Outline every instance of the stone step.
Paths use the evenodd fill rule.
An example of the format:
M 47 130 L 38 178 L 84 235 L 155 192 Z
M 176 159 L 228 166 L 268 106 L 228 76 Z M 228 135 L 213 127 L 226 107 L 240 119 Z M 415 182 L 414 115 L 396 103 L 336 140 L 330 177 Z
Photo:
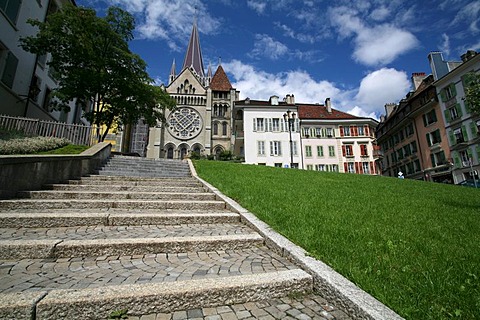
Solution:
M 119 199 L 123 200 L 127 199 L 138 200 L 142 199 L 149 200 L 175 200 L 208 201 L 216 200 L 215 194 L 211 193 L 188 193 L 184 192 L 180 193 L 164 192 L 160 193 L 154 192 L 138 192 L 118 191 L 114 192 L 106 191 L 102 192 L 98 191 L 94 192 L 88 191 L 68 191 L 55 190 L 51 191 L 26 191 L 18 192 L 17 196 L 21 198 L 38 199 L 85 199 L 96 200 Z
M 188 164 L 182 164 L 166 162 L 155 161 L 149 162 L 141 162 L 121 161 L 108 161 L 102 166 L 105 167 L 111 167 L 109 166 L 118 167 L 123 167 L 146 168 L 170 168 L 176 170 L 189 170 L 189 168 Z
M 64 200 L 66 199 L 58 200 L 16 199 L 14 200 L 0 200 L 0 211 L 31 209 L 43 210 L 56 209 L 105 209 L 109 208 L 130 209 L 154 209 L 163 210 L 167 209 L 180 210 L 224 210 L 226 206 L 224 201 L 198 201 L 166 200 L 80 200 L 76 199 Z
M 82 191 L 97 192 L 101 192 L 106 190 L 114 192 L 120 191 L 137 192 L 153 192 L 182 193 L 186 192 L 193 193 L 201 193 L 206 191 L 206 188 L 199 186 L 174 186 L 152 185 L 148 186 L 122 185 L 111 185 L 111 184 L 107 186 L 95 184 L 96 185 L 53 184 L 48 185 L 44 185 L 44 189 L 52 190 L 67 191 Z
M 129 315 L 143 315 L 147 313 L 162 313 L 181 310 L 236 304 L 297 294 L 307 292 L 313 289 L 313 281 L 311 276 L 299 269 L 278 271 L 256 274 L 177 281 L 168 284 L 160 283 L 109 285 L 91 288 L 69 289 L 55 289 L 48 291 L 25 292 L 0 295 L 0 317 L 5 316 L 18 318 L 57 319 L 107 319 L 112 312 L 128 308 Z
M 149 232 L 151 237 L 107 238 L 103 237 L 114 232 L 100 234 L 96 239 L 72 237 L 51 237 L 44 239 L 28 240 L 0 240 L 0 259 L 10 260 L 21 259 L 37 259 L 79 257 L 92 257 L 105 255 L 118 256 L 129 256 L 162 253 L 170 254 L 193 251 L 209 251 L 240 250 L 263 244 L 263 238 L 259 235 L 254 233 L 217 235 L 213 236 L 170 236 L 158 237 L 159 233 Z
M 126 177 L 138 177 L 143 178 L 141 177 L 149 178 L 153 177 L 162 178 L 176 178 L 189 177 L 191 173 L 176 173 L 160 172 L 156 172 L 126 171 L 114 170 L 112 171 L 101 170 L 94 173 L 100 175 Z
M 158 210 L 154 209 L 136 210 L 109 209 L 90 211 L 85 212 L 81 210 L 58 209 L 45 211 L 25 210 L 0 213 L 0 225 L 4 228 L 47 228 L 62 227 L 85 226 L 123 226 L 128 225 L 132 226 L 147 225 L 163 225 L 232 223 L 239 222 L 241 217 L 236 213 L 225 211 L 218 211 L 214 212 L 204 211 Z
M 109 176 L 91 175 L 93 176 L 83 177 L 79 180 L 71 180 L 67 181 L 68 184 L 97 185 L 113 185 L 111 184 L 126 186 L 169 186 L 198 187 L 203 186 L 198 180 L 191 178 L 147 178 L 131 177 L 113 176 Z

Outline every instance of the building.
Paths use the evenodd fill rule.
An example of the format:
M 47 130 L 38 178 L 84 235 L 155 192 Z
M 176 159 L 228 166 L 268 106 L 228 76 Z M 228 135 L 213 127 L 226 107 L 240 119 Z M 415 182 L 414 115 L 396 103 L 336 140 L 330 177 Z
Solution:
M 0 80 L 0 114 L 71 123 L 87 123 L 82 117 L 82 110 L 72 102 L 71 112 L 57 111 L 51 110 L 50 106 L 52 90 L 57 86 L 55 79 L 55 72 L 48 65 L 49 54 L 38 56 L 25 51 L 18 45 L 22 37 L 36 35 L 37 29 L 26 22 L 30 19 L 36 19 L 40 21 L 45 21 L 48 15 L 57 11 L 66 3 L 76 4 L 73 0 L 38 0 L 34 1 L 0 1 L 0 31 Z
M 170 73 L 169 82 L 165 89 L 176 102 L 177 108 L 172 112 L 165 110 L 167 125 L 158 124 L 156 128 L 150 128 L 147 149 L 147 157 L 154 158 L 182 159 L 190 153 L 195 152 L 201 155 L 219 154 L 224 151 L 232 151 L 232 110 L 239 93 L 233 88 L 223 68 L 219 65 L 213 77 L 211 67 L 205 73 L 196 20 L 193 25 L 192 31 L 181 72 L 176 74 L 176 66 L 174 60 Z
M 378 143 L 384 155 L 380 162 L 380 166 L 384 176 L 398 177 L 400 172 L 405 178 L 439 182 L 452 182 L 450 158 L 450 152 L 444 123 L 434 84 L 434 76 L 423 73 L 413 73 L 412 78 L 413 90 L 398 104 L 389 104 L 385 105 L 386 115 L 382 117 L 376 133 Z
M 458 65 L 453 69 L 446 73 L 441 73 L 436 76 L 434 84 L 439 102 L 442 116 L 445 123 L 445 127 L 453 166 L 452 170 L 453 182 L 457 184 L 465 180 L 474 179 L 478 179 L 478 172 L 480 168 L 480 115 L 472 113 L 468 106 L 464 103 L 465 89 L 468 85 L 469 77 L 472 73 L 480 73 L 480 54 L 473 51 L 469 51 L 462 56 L 462 63 Z M 438 68 L 435 64 L 432 68 Z
M 374 131 L 377 123 L 374 119 L 357 117 L 331 108 L 330 98 L 326 100 L 325 105 L 295 103 L 294 95 L 287 95 L 281 102 L 277 96 L 273 96 L 267 101 L 246 99 L 241 101 L 237 101 L 235 105 L 235 150 L 245 156 L 245 163 L 281 167 L 289 167 L 312 170 L 369 174 L 377 174 Z

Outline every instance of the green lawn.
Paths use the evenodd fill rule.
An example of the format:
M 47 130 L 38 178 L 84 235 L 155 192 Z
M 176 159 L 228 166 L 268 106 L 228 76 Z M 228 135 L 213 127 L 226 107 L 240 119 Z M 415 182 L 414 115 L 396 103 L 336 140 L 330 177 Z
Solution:
M 210 161 L 195 161 L 195 166 L 200 177 L 214 185 L 225 194 L 234 199 L 276 230 L 345 276 L 407 319 L 443 319 L 448 318 L 473 319 L 480 316 L 480 190 L 464 187 L 382 177 L 296 170 Z

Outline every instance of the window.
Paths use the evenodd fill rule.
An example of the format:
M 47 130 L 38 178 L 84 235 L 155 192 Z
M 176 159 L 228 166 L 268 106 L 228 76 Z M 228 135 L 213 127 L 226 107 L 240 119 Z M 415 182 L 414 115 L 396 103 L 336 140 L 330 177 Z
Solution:
M 0 70 L 1 80 L 7 87 L 12 88 L 13 86 L 15 76 L 17 68 L 18 63 L 18 59 L 16 57 L 12 52 L 5 48 L 0 45 Z
M 453 131 L 455 139 L 455 142 L 456 144 L 460 143 L 465 142 L 465 138 L 464 136 L 461 128 L 458 128 Z
M 282 163 L 275 163 L 274 166 L 277 167 L 282 168 Z
M 413 141 L 410 145 L 411 153 L 414 154 L 416 153 L 418 149 L 417 150 L 417 145 L 416 141 Z
M 356 129 L 358 130 L 358 134 L 359 136 L 363 136 L 365 135 L 364 131 L 364 127 L 362 126 L 360 126 Z
M 297 156 L 298 154 L 297 142 L 296 141 L 292 141 L 292 151 L 293 155 Z
M 264 122 L 264 118 L 254 118 L 253 121 L 253 131 L 265 131 Z
M 306 157 L 312 157 L 312 150 L 311 146 L 305 146 L 305 151 Z
M 440 93 L 441 97 L 441 100 L 444 101 L 444 102 L 449 100 L 456 96 L 456 92 L 455 83 L 451 83 L 448 87 L 443 88 Z
M 330 167 L 330 171 L 332 172 L 336 172 L 340 171 L 338 169 L 338 165 L 334 164 L 329 166 Z
M 423 115 L 423 120 L 425 128 L 426 127 L 438 121 L 436 116 L 435 109 L 433 109 L 427 113 Z
M 455 106 L 453 107 L 448 109 L 448 110 L 450 114 L 450 118 L 451 120 L 455 120 L 455 119 L 459 118 L 459 113 L 457 112 L 457 108 L 455 108 Z
M 414 128 L 413 123 L 410 123 L 405 129 L 405 133 L 406 137 L 408 137 L 414 134 Z
M 480 135 L 480 119 L 478 120 L 477 120 L 475 124 L 477 133 L 477 135 Z
M 350 128 L 351 127 L 346 126 L 348 127 L 343 127 L 344 136 L 349 136 L 351 135 Z
M 322 157 L 324 156 L 323 147 L 324 146 L 317 146 L 317 155 L 318 157 Z
M 257 141 L 257 147 L 258 155 L 261 156 L 265 156 L 265 141 Z
M 50 108 L 51 98 L 52 93 L 51 89 L 47 88 L 45 93 L 43 105 L 42 104 L 43 109 L 49 112 L 50 112 Z
M 303 136 L 308 137 L 310 136 L 310 128 L 308 127 L 303 127 Z
M 309 164 L 307 166 L 307 170 L 313 170 L 313 165 Z
M 447 162 L 444 151 L 439 151 L 441 152 L 433 153 L 429 156 L 431 156 L 432 167 L 435 167 L 441 165 L 448 163 Z
M 367 144 L 360 144 L 361 157 L 362 156 L 368 156 L 367 148 Z
M 228 127 L 226 122 L 225 121 L 222 125 L 222 135 L 225 136 L 227 135 L 227 127 Z
M 438 129 L 434 131 L 426 134 L 427 142 L 428 146 L 431 146 L 437 144 L 441 142 L 441 138 L 439 129 Z
M 468 151 L 464 150 L 459 152 L 460 158 L 461 161 L 463 166 L 466 167 L 470 165 L 470 157 L 468 153 Z
M 354 163 L 353 162 L 349 162 L 348 164 L 347 162 L 347 172 L 350 173 L 355 173 Z
M 327 135 L 327 137 L 331 137 L 335 136 L 333 134 L 333 130 L 332 128 L 328 128 L 326 129 Z
M 319 171 L 325 171 L 325 165 L 323 164 L 317 164 L 315 167 L 316 170 Z
M 8 18 L 9 20 L 15 24 L 17 19 L 18 14 L 21 3 L 21 1 L 17 0 L 3 0 L 1 1 L 0 2 L 0 10 L 4 12 L 4 13 Z
M 322 135 L 322 129 L 320 127 L 316 127 L 315 129 L 315 133 L 317 137 L 321 137 Z
M 343 156 L 346 157 L 353 157 L 353 146 L 351 145 L 344 145 L 342 146 Z
M 329 156 L 331 157 L 335 157 L 335 148 L 336 147 L 332 146 L 327 147 L 329 148 Z
M 281 146 L 281 141 L 271 141 L 270 144 L 270 155 L 275 156 L 280 156 L 282 155 Z
M 368 162 L 362 162 L 362 167 L 364 175 L 365 174 L 369 174 L 370 172 L 369 167 L 370 169 L 370 163 Z
M 213 135 L 218 135 L 218 124 L 216 121 L 213 126 Z
M 278 118 L 273 118 L 272 121 L 272 131 L 275 132 L 279 132 L 280 130 L 280 119 Z

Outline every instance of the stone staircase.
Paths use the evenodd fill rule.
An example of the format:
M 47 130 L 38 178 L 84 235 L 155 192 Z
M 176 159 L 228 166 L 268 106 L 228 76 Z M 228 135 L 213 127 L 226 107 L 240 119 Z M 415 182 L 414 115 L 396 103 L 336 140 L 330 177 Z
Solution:
M 190 174 L 188 163 L 183 162 L 114 156 L 97 174 L 67 183 L 44 186 L 45 190 L 20 192 L 18 199 L 0 201 L 0 319 L 107 319 L 112 313 L 127 310 L 131 319 L 220 319 L 265 318 L 334 319 L 335 313 L 345 316 L 316 295 L 302 296 L 313 291 L 312 277 L 285 258 L 266 248 L 264 238 L 241 222 L 239 214 L 228 209 L 226 204 Z M 297 310 L 310 306 L 306 314 Z

